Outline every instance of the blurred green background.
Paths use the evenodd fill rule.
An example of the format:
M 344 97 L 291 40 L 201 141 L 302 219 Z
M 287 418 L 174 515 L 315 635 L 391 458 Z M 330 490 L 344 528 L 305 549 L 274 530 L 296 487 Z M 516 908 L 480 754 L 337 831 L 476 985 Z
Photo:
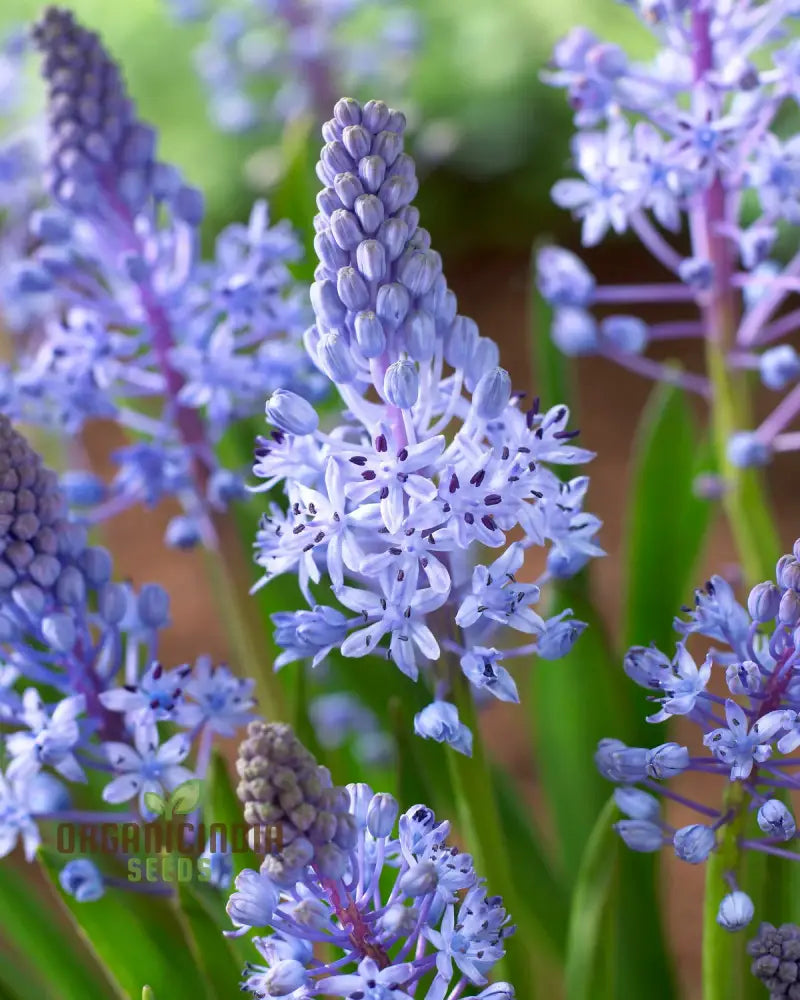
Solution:
M 409 88 L 419 122 L 443 124 L 458 137 L 457 148 L 445 164 L 437 166 L 417 200 L 439 248 L 452 253 L 484 248 L 528 248 L 537 232 L 570 225 L 569 220 L 552 209 L 547 192 L 566 166 L 571 121 L 564 95 L 539 82 L 554 42 L 574 24 L 582 23 L 615 40 L 636 47 L 644 37 L 630 13 L 612 0 L 565 0 L 557 4 L 543 4 L 537 0 L 426 0 L 408 0 L 422 18 L 423 38 Z M 101 0 L 75 0 L 69 5 L 83 21 L 103 34 L 110 49 L 123 63 L 130 88 L 144 118 L 160 127 L 163 157 L 182 166 L 188 178 L 206 192 L 209 208 L 208 230 L 212 233 L 227 221 L 245 216 L 254 193 L 244 181 L 242 165 L 263 145 L 264 135 L 232 136 L 217 133 L 207 118 L 205 96 L 192 65 L 192 51 L 207 33 L 204 24 L 176 24 L 164 0 L 134 0 L 124 3 Z M 34 19 L 44 5 L 34 0 L 5 0 L 0 6 L 0 29 Z M 31 87 L 31 102 L 38 98 L 38 89 Z M 382 95 L 354 94 L 362 100 Z

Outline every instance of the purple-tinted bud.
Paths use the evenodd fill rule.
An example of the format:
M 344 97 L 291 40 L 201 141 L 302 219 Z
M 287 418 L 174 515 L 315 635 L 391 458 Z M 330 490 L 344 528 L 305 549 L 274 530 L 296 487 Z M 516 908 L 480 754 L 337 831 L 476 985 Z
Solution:
M 42 633 L 47 642 L 57 651 L 63 653 L 71 651 L 76 641 L 76 629 L 73 619 L 66 613 L 56 613 L 48 616 L 42 621 Z
M 269 997 L 283 997 L 289 995 L 303 987 L 308 982 L 308 973 L 305 967 L 301 962 L 294 959 L 283 959 L 271 966 L 265 975 L 263 982 Z
M 98 611 L 103 620 L 109 624 L 118 624 L 124 617 L 128 607 L 128 598 L 126 589 L 122 584 L 114 583 L 107 583 L 98 593 Z
M 171 204 L 174 215 L 192 227 L 196 227 L 200 225 L 203 219 L 205 210 L 203 193 L 190 185 L 183 185 L 172 199 Z
M 269 396 L 265 405 L 265 412 L 268 421 L 281 430 L 293 435 L 302 436 L 313 433 L 317 428 L 319 420 L 318 416 L 312 405 L 305 399 L 297 394 L 288 390 L 278 389 Z
M 698 864 L 705 861 L 715 846 L 716 840 L 714 831 L 710 827 L 700 824 L 691 824 L 676 831 L 673 840 L 675 853 L 679 859 L 692 864 Z
M 362 125 L 353 125 L 344 127 L 342 134 L 342 142 L 350 156 L 356 161 L 369 154 L 371 149 L 372 141 L 370 134 Z
M 577 640 L 586 628 L 586 623 L 574 620 L 557 618 L 546 622 L 544 631 L 537 638 L 537 654 L 540 659 L 549 660 L 561 659 L 569 653 Z
M 78 858 L 68 862 L 59 873 L 59 882 L 65 893 L 82 903 L 94 902 L 104 896 L 104 883 L 102 875 L 93 861 L 83 858 Z
M 356 311 L 365 308 L 369 303 L 369 290 L 362 276 L 355 268 L 348 266 L 340 269 L 337 275 L 337 290 L 338 296 L 342 303 L 350 310 Z
M 752 921 L 754 914 L 754 906 L 749 896 L 741 890 L 736 890 L 723 898 L 720 904 L 717 916 L 717 923 L 724 929 L 730 932 L 740 931 Z
M 712 263 L 704 258 L 690 257 L 681 261 L 678 269 L 678 273 L 682 281 L 692 288 L 701 291 L 706 290 L 711 286 L 714 272 Z
M 315 250 L 320 261 L 331 271 L 335 271 L 349 263 L 350 258 L 347 252 L 341 249 L 334 239 L 328 227 L 315 235 L 314 242 Z
M 614 790 L 613 796 L 617 806 L 628 818 L 656 822 L 660 813 L 660 805 L 658 800 L 647 792 L 631 787 L 621 787 Z
M 564 307 L 556 310 L 553 320 L 551 335 L 554 343 L 566 356 L 581 356 L 595 354 L 599 347 L 599 337 L 597 325 L 593 317 L 585 310 L 573 307 Z
M 777 583 L 780 587 L 794 589 L 794 584 L 798 570 L 800 565 L 794 555 L 788 554 L 781 556 L 776 565 L 776 572 L 775 576 Z
M 626 674 L 638 684 L 643 687 L 654 690 L 661 690 L 662 682 L 671 675 L 671 660 L 655 647 L 639 647 L 631 648 L 626 654 L 623 661 L 623 668 Z
M 401 177 L 391 177 L 380 187 L 379 196 L 385 207 L 387 213 L 392 214 L 410 203 L 417 193 L 418 185 L 416 179 L 411 180 Z
M 355 174 L 348 172 L 337 175 L 334 179 L 333 183 L 334 189 L 345 208 L 352 210 L 357 199 L 364 194 L 363 184 Z
M 758 812 L 757 819 L 760 829 L 766 834 L 772 837 L 787 841 L 795 837 L 797 830 L 795 819 L 786 805 L 777 799 L 771 799 L 762 804 Z
M 339 124 L 344 127 L 351 125 L 357 125 L 361 123 L 362 119 L 362 111 L 359 102 L 352 98 L 341 98 L 334 107 L 334 117 Z
M 357 373 L 357 367 L 346 338 L 341 332 L 333 332 L 321 338 L 318 346 L 317 355 L 318 362 L 327 376 L 337 384 L 346 384 L 352 381 Z
M 385 179 L 387 167 L 385 162 L 380 156 L 370 155 L 360 160 L 358 167 L 358 173 L 366 191 L 373 194 L 378 192 Z
M 170 603 L 168 593 L 160 586 L 156 584 L 145 584 L 141 589 L 138 597 L 137 606 L 138 615 L 141 621 L 145 626 L 156 629 L 162 628 L 168 623 Z
M 406 350 L 412 359 L 422 363 L 431 360 L 434 354 L 436 343 L 436 328 L 434 320 L 429 313 L 423 310 L 415 310 L 410 313 L 404 322 L 402 331 Z
M 478 416 L 485 421 L 495 419 L 503 413 L 510 400 L 512 386 L 510 376 L 505 369 L 497 367 L 481 376 L 472 395 L 472 406 Z
M 354 207 L 355 213 L 365 233 L 369 235 L 375 234 L 385 219 L 385 209 L 382 201 L 373 194 L 362 194 L 355 200 Z
M 601 336 L 615 349 L 624 353 L 639 354 L 646 348 L 649 336 L 647 324 L 637 317 L 625 315 L 612 315 L 601 320 L 600 327 Z
M 760 669 L 757 664 L 752 661 L 745 661 L 737 664 L 730 664 L 726 669 L 726 682 L 731 693 L 735 695 L 752 695 L 760 690 L 762 681 Z
M 604 739 L 599 742 L 595 757 L 595 762 L 601 775 L 608 780 L 629 784 L 643 780 L 647 776 L 646 763 L 648 752 L 645 748 L 629 748 L 621 741 L 614 739 Z
M 347 868 L 347 855 L 333 843 L 325 843 L 315 849 L 314 862 L 320 873 L 323 877 L 333 879 L 341 878 Z
M 365 236 L 354 214 L 344 209 L 338 209 L 330 216 L 330 227 L 333 237 L 341 248 L 348 251 L 354 250 Z
M 773 582 L 767 581 L 754 586 L 749 595 L 747 605 L 749 613 L 754 622 L 765 623 L 774 620 L 777 614 L 781 598 L 781 591 Z
M 402 136 L 392 131 L 381 131 L 375 137 L 372 143 L 372 154 L 381 157 L 390 168 L 395 162 L 402 151 L 403 143 Z
M 425 295 L 432 287 L 441 270 L 441 259 L 435 251 L 429 250 L 409 250 L 402 255 L 397 264 L 397 274 L 399 279 L 414 297 Z
M 472 353 L 464 365 L 465 379 L 465 385 L 470 392 L 474 392 L 475 386 L 483 375 L 498 367 L 499 363 L 499 349 L 495 341 L 488 338 L 479 336 L 476 341 Z
M 399 879 L 397 884 L 402 893 L 410 897 L 417 897 L 426 895 L 434 890 L 438 883 L 438 878 L 436 866 L 433 861 L 423 860 L 412 865 Z
M 456 706 L 446 701 L 435 700 L 414 716 L 414 729 L 417 735 L 440 742 L 445 742 L 468 757 L 472 755 L 472 734 L 468 727 L 460 722 Z
M 477 325 L 473 319 L 462 316 L 456 316 L 445 339 L 445 360 L 455 369 L 463 368 L 473 354 L 479 338 L 479 333 Z
M 333 187 L 326 187 L 318 193 L 316 200 L 318 208 L 323 215 L 330 218 L 334 212 L 341 209 L 341 202 Z
M 376 838 L 386 837 L 390 836 L 399 812 L 398 802 L 388 793 L 378 793 L 372 800 L 367 811 L 366 824 L 371 835 Z
M 262 928 L 268 926 L 279 900 L 278 891 L 270 880 L 264 875 L 246 868 L 236 877 L 235 884 L 236 891 L 232 894 L 226 906 L 226 911 L 234 924 L 238 926 Z
M 108 551 L 100 547 L 91 547 L 82 553 L 79 561 L 81 569 L 89 582 L 96 587 L 106 583 L 112 576 L 112 560 Z
M 646 820 L 635 820 L 622 820 L 614 824 L 614 828 L 619 834 L 627 846 L 634 851 L 645 853 L 653 852 L 658 850 L 664 845 L 664 836 L 660 827 L 654 823 Z
M 341 141 L 335 140 L 326 143 L 321 152 L 321 161 L 325 172 L 329 177 L 334 177 L 339 174 L 351 172 L 356 168 L 352 158 Z
M 574 254 L 559 247 L 551 246 L 541 250 L 537 257 L 537 284 L 540 292 L 546 301 L 555 306 L 569 306 L 582 308 L 589 305 L 593 297 L 595 286 L 595 279 L 580 259 Z
M 800 377 L 800 356 L 792 346 L 785 344 L 767 350 L 760 356 L 759 364 L 761 379 L 765 386 L 774 390 L 780 390 Z
M 398 361 L 389 366 L 384 377 L 384 392 L 386 397 L 391 404 L 402 409 L 410 409 L 417 401 L 419 390 L 419 378 L 416 366 L 412 361 Z
M 769 445 L 758 438 L 757 433 L 744 431 L 733 434 L 727 444 L 727 456 L 732 465 L 739 468 L 756 467 L 767 465 L 771 458 L 771 449 Z
M 687 748 L 673 742 L 667 742 L 648 751 L 646 761 L 646 770 L 648 775 L 655 778 L 665 779 L 677 776 L 689 767 L 689 752 Z
M 361 311 L 354 318 L 354 328 L 357 345 L 366 358 L 372 358 L 380 356 L 384 351 L 386 344 L 386 339 L 382 324 L 373 311 Z
M 356 264 L 363 277 L 369 281 L 379 281 L 385 276 L 387 267 L 387 254 L 383 244 L 376 240 L 365 240 L 360 243 L 356 251 Z
M 362 122 L 372 133 L 377 133 L 383 130 L 389 122 L 390 118 L 390 109 L 383 101 L 375 100 L 370 100 L 364 105 L 362 115 Z
M 408 292 L 403 285 L 396 283 L 390 283 L 381 286 L 377 294 L 375 311 L 382 323 L 386 332 L 392 332 L 397 329 L 404 320 L 410 308 L 410 298 Z
M 795 590 L 787 590 L 781 598 L 779 605 L 777 619 L 783 624 L 793 627 L 800 623 L 800 596 Z
M 317 317 L 328 329 L 335 329 L 342 326 L 346 317 L 346 309 L 338 295 L 336 283 L 329 279 L 312 283 L 310 290 L 310 295 L 312 306 Z
M 400 219 L 393 218 L 385 220 L 378 229 L 377 238 L 385 248 L 389 261 L 393 262 L 400 256 L 405 247 L 409 234 L 407 223 Z

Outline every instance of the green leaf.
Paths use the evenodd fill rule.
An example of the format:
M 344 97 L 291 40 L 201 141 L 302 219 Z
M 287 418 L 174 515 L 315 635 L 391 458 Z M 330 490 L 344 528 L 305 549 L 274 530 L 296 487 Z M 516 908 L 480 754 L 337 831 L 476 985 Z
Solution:
M 669 654 L 676 639 L 672 626 L 673 618 L 694 588 L 694 574 L 714 508 L 713 502 L 696 498 L 693 492 L 694 481 L 703 464 L 707 470 L 711 462 L 707 446 L 700 449 L 690 407 L 683 389 L 660 383 L 653 390 L 640 422 L 635 440 L 629 528 L 626 545 L 627 560 L 626 615 L 624 630 L 626 645 L 654 643 Z
M 146 807 L 153 813 L 158 816 L 164 815 L 166 804 L 164 798 L 156 792 L 149 791 L 144 793 L 144 802 Z
M 560 965 L 564 957 L 569 913 L 568 894 L 562 872 L 544 847 L 542 839 L 512 780 L 506 772 L 493 766 L 493 779 L 497 795 L 499 813 L 512 872 L 525 872 L 525 891 L 517 894 L 517 905 L 524 909 L 511 915 L 519 928 L 518 935 L 526 941 L 541 944 Z
M 612 827 L 612 822 L 617 812 L 614 800 L 610 799 L 600 813 L 592 830 L 579 866 L 572 898 L 565 962 L 565 995 L 568 1000 L 610 1000 L 613 996 L 613 975 L 607 967 L 602 976 L 597 974 L 604 950 L 607 928 L 613 925 L 612 900 L 620 849 L 618 837 Z M 638 947 L 638 940 L 630 946 Z
M 232 939 L 224 936 L 223 931 L 230 928 L 230 920 L 225 911 L 225 902 L 220 891 L 207 884 L 192 882 L 178 884 L 179 910 L 192 946 L 193 953 L 213 997 L 233 996 L 241 977 L 241 971 L 246 961 L 253 958 L 251 945 L 248 938 Z
M 112 890 L 99 900 L 89 903 L 78 903 L 75 899 L 61 895 L 60 906 L 70 914 L 79 932 L 112 978 L 118 982 L 124 995 L 134 997 L 140 995 L 143 979 L 150 983 L 156 993 L 170 1000 L 199 1000 L 210 996 L 178 921 L 170 898 L 128 890 L 123 897 Z M 50 849 L 42 848 L 39 855 L 43 868 L 54 881 L 63 859 Z M 87 993 L 80 996 L 104 995 Z
M 0 906 L 9 919 L 3 919 L 0 929 L 0 951 L 5 951 L 4 945 L 14 953 L 13 961 L 4 956 L 0 962 L 0 978 L 14 997 L 23 1000 L 36 997 L 40 1000 L 62 1000 L 66 997 L 122 997 L 122 993 L 104 973 L 91 954 L 66 922 L 54 928 L 53 901 L 49 886 L 37 885 L 32 876 L 36 870 L 32 866 L 26 877 L 7 862 L 0 866 Z
M 206 795 L 204 806 L 204 820 L 208 829 L 213 824 L 223 824 L 229 832 L 235 826 L 240 826 L 244 823 L 243 808 L 233 787 L 224 759 L 215 751 L 212 756 L 205 783 Z M 234 875 L 238 875 L 245 868 L 258 870 L 261 862 L 254 852 L 249 849 L 243 852 L 237 851 L 232 853 Z
M 171 815 L 184 815 L 193 811 L 198 805 L 201 798 L 202 784 L 200 779 L 192 778 L 175 788 L 169 797 L 168 804 L 171 810 Z

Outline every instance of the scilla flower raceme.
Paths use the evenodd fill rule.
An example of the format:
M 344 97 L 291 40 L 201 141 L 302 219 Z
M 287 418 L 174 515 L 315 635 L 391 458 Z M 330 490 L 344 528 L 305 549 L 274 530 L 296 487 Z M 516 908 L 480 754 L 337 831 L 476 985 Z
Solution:
M 800 863 L 800 854 L 794 846 L 798 830 L 791 809 L 780 796 L 796 786 L 796 750 L 800 743 L 800 687 L 797 670 L 800 656 L 800 539 L 792 552 L 779 560 L 774 581 L 767 581 L 751 589 L 746 610 L 736 600 L 729 583 L 715 576 L 696 595 L 694 609 L 685 608 L 690 617 L 676 619 L 676 630 L 682 635 L 672 658 L 655 648 L 633 647 L 625 656 L 624 671 L 650 693 L 660 709 L 648 719 L 657 723 L 682 715 L 700 727 L 705 751 L 697 756 L 678 743 L 666 742 L 652 749 L 629 747 L 614 738 L 601 741 L 595 758 L 602 775 L 619 785 L 615 795 L 620 810 L 628 817 L 616 825 L 621 837 L 633 850 L 654 851 L 670 844 L 680 859 L 696 865 L 706 860 L 732 824 L 741 826 L 738 847 Z M 709 805 L 672 792 L 666 782 L 688 770 L 715 775 L 741 789 L 741 796 Z M 755 910 L 749 897 L 731 881 L 731 891 L 721 898 L 718 921 L 726 930 L 737 931 L 751 922 Z M 662 818 L 655 794 L 681 803 L 697 813 L 697 821 L 676 830 Z M 714 642 L 700 665 L 685 644 L 695 634 Z M 715 668 L 723 672 L 728 691 L 725 699 L 707 690 Z M 749 826 L 741 823 L 750 814 Z M 735 809 L 729 801 L 741 802 Z
M 383 654 L 414 680 L 446 653 L 472 686 L 504 700 L 517 701 L 516 685 L 501 661 L 533 654 L 555 659 L 567 652 L 584 627 L 565 613 L 545 621 L 533 608 L 546 579 L 571 575 L 601 551 L 595 540 L 600 521 L 582 510 L 588 478 L 559 479 L 549 466 L 582 464 L 593 455 L 574 445 L 566 406 L 546 408 L 514 392 L 494 341 L 479 335 L 475 323 L 461 315 L 412 201 L 417 189 L 414 162 L 403 150 L 404 117 L 381 102 L 341 99 L 324 127 L 315 243 L 320 262 L 310 294 L 317 320 L 304 337 L 310 357 L 338 389 L 344 407 L 337 427 L 323 431 L 311 405 L 288 391 L 268 398 L 266 416 L 275 429 L 257 445 L 255 471 L 267 490 L 284 483 L 289 509 L 273 506 L 262 522 L 256 544 L 265 582 L 280 573 L 296 573 L 311 609 L 274 615 L 282 652 L 275 666 L 306 657 L 318 662 L 334 647 L 347 657 Z M 469 752 L 469 737 L 447 698 L 454 678 L 439 670 L 434 704 L 417 718 L 417 732 Z M 529 546 L 547 546 L 547 571 L 537 584 L 518 581 Z M 500 631 L 525 637 L 521 646 L 499 649 L 496 645 Z M 336 605 L 327 587 L 314 594 L 325 573 Z
M 49 7 L 33 34 L 44 59 L 50 139 L 48 174 L 51 204 L 31 218 L 37 251 L 16 272 L 18 300 L 48 300 L 47 321 L 31 345 L 19 344 L 20 359 L 7 390 L 7 405 L 26 419 L 75 433 L 96 418 L 114 418 L 135 440 L 112 455 L 118 471 L 110 487 L 86 481 L 74 497 L 98 521 L 137 503 L 154 504 L 167 495 L 179 499 L 185 511 L 167 529 L 167 541 L 176 547 L 216 543 L 213 515 L 244 493 L 240 471 L 221 468 L 214 449 L 224 432 L 259 406 L 265 389 L 287 384 L 313 395 L 323 383 L 304 358 L 299 336 L 307 320 L 303 297 L 287 269 L 300 253 L 297 237 L 284 225 L 271 225 L 266 203 L 255 204 L 248 225 L 232 225 L 218 236 L 214 262 L 203 262 L 199 255 L 199 230 L 204 212 L 202 193 L 185 183 L 176 167 L 158 160 L 156 131 L 137 119 L 119 70 L 96 35 L 81 27 L 68 12 Z
M 161 587 L 149 583 L 137 591 L 113 580 L 112 561 L 106 550 L 88 545 L 85 528 L 71 521 L 57 479 L 4 416 L 0 415 L 0 643 L 3 665 L 0 669 L 0 753 L 5 773 L 0 769 L 0 857 L 9 853 L 20 840 L 30 861 L 41 839 L 40 822 L 55 820 L 69 822 L 153 819 L 145 798 L 148 792 L 165 793 L 207 769 L 214 734 L 232 735 L 252 718 L 252 682 L 234 678 L 224 665 L 213 669 L 207 659 L 169 670 L 157 661 L 159 633 L 169 620 L 169 597 Z M 61 885 L 79 900 L 93 900 L 102 894 L 102 877 L 80 860 L 65 868 Z M 70 789 L 87 785 L 90 771 L 104 778 L 101 808 L 131 801 L 134 813 L 72 809 Z M 196 750 L 191 770 L 188 765 L 193 746 Z
M 575 28 L 557 45 L 546 81 L 566 89 L 579 128 L 571 149 L 578 178 L 560 180 L 552 190 L 553 200 L 580 218 L 584 246 L 599 244 L 609 232 L 631 230 L 669 276 L 663 283 L 599 285 L 583 262 L 568 250 L 552 247 L 542 250 L 538 263 L 540 291 L 555 309 L 552 338 L 566 355 L 602 355 L 646 376 L 677 382 L 707 398 L 718 374 L 709 362 L 707 375 L 684 373 L 644 355 L 651 343 L 702 337 L 732 373 L 752 368 L 770 391 L 787 394 L 757 426 L 728 426 L 728 459 L 733 466 L 763 465 L 777 452 L 800 448 L 800 433 L 795 427 L 800 408 L 800 355 L 786 340 L 796 331 L 799 253 L 784 262 L 779 236 L 794 244 L 798 218 L 799 138 L 781 138 L 776 122 L 797 103 L 798 48 L 789 26 L 797 8 L 786 0 L 734 4 L 700 0 L 676 3 L 629 0 L 645 25 L 656 37 L 658 49 L 652 62 L 640 65 L 584 28 Z M 646 323 L 635 311 L 648 304 L 672 311 L 669 317 Z M 676 238 L 688 231 L 689 247 Z
M 246 820 L 253 824 L 280 824 L 284 837 L 283 851 L 267 856 L 259 871 L 245 870 L 238 876 L 227 909 L 239 935 L 256 931 L 253 941 L 263 961 L 247 966 L 241 988 L 255 996 L 377 997 L 400 1000 L 415 996 L 429 1000 L 443 1000 L 444 996 L 513 1000 L 515 990 L 507 983 L 486 984 L 492 968 L 505 954 L 505 940 L 514 932 L 500 897 L 488 895 L 468 856 L 449 843 L 450 823 L 437 820 L 428 806 L 416 805 L 398 818 L 399 805 L 390 794 L 375 794 L 366 784 L 333 787 L 329 774 L 300 743 L 288 725 L 253 722 L 237 761 Z M 324 962 L 313 958 L 316 945 L 326 945 Z

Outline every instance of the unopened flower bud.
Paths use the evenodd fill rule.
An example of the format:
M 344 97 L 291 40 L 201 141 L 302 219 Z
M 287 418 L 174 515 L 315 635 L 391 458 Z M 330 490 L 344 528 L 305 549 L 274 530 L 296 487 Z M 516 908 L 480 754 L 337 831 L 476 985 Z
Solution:
M 269 396 L 265 405 L 265 412 L 268 421 L 284 432 L 298 436 L 303 436 L 313 433 L 317 428 L 319 420 L 317 413 L 308 401 L 297 394 L 288 390 L 278 389 Z
M 402 409 L 410 409 L 417 401 L 419 390 L 419 378 L 416 366 L 412 361 L 397 361 L 389 366 L 384 376 L 384 393 L 391 404 Z
M 736 890 L 723 898 L 720 904 L 717 916 L 717 923 L 727 931 L 734 932 L 741 930 L 750 923 L 754 915 L 754 906 L 749 896 L 741 890 Z
M 479 418 L 486 420 L 496 419 L 502 414 L 509 402 L 511 393 L 511 380 L 507 370 L 498 367 L 491 371 L 485 373 L 478 382 L 472 395 L 472 405 Z
M 391 833 L 398 815 L 399 809 L 398 804 L 394 797 L 386 793 L 379 793 L 372 800 L 367 811 L 367 828 L 374 838 L 388 837 Z
M 714 832 L 711 828 L 701 824 L 691 824 L 676 831 L 673 840 L 675 852 L 678 858 L 692 864 L 698 864 L 704 862 L 714 848 L 716 840 Z

